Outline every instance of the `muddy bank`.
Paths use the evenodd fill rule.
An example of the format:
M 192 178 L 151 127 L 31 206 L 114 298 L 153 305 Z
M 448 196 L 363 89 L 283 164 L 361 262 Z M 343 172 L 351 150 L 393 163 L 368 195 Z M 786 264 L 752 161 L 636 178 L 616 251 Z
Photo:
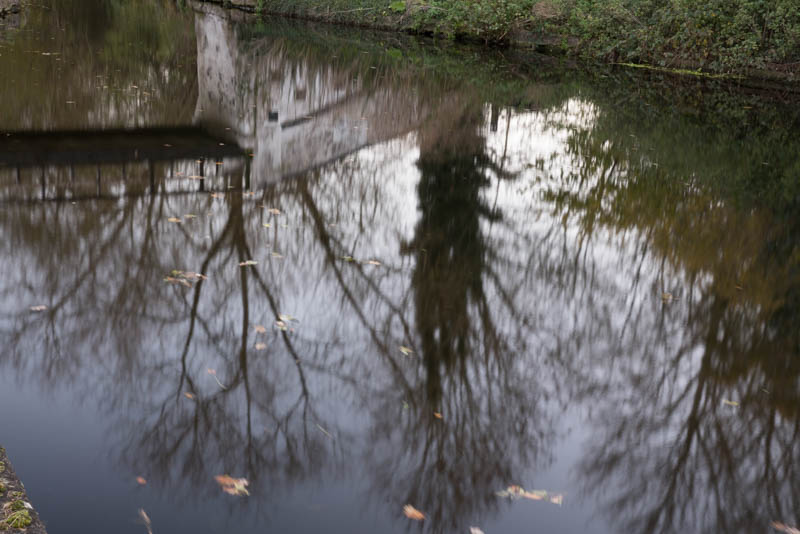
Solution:
M 11 534 L 19 533 L 36 534 L 47 534 L 44 525 L 29 500 L 24 486 L 17 476 L 8 458 L 4 448 L 0 446 L 0 531 L 7 532 Z

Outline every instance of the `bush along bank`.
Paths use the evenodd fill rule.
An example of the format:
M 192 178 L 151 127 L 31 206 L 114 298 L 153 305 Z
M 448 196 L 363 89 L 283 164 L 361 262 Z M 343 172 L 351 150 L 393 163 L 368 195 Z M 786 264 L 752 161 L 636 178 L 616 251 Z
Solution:
M 764 75 L 786 79 L 800 79 L 800 0 L 327 0 L 323 3 L 318 0 L 224 0 L 222 4 L 268 14 L 435 35 L 456 39 L 478 40 L 488 44 L 511 44 L 540 47 L 583 57 L 622 63 L 646 65 L 659 68 L 740 75 Z

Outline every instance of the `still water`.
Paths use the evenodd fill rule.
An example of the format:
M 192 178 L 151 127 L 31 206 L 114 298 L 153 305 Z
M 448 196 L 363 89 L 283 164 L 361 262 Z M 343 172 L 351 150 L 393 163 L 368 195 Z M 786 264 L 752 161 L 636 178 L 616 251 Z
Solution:
M 485 52 L 386 35 L 254 19 L 205 4 L 151 0 L 45 0 L 0 23 L 0 436 L 50 533 L 145 533 L 137 511 L 145 509 L 156 533 L 405 533 L 586 533 L 769 533 L 771 521 L 800 525 L 800 106 L 791 93 L 609 68 L 588 69 L 531 53 Z M 248 480 L 249 496 L 228 495 L 214 478 L 224 474 Z M 420 522 L 403 515 L 406 504 L 426 515 Z

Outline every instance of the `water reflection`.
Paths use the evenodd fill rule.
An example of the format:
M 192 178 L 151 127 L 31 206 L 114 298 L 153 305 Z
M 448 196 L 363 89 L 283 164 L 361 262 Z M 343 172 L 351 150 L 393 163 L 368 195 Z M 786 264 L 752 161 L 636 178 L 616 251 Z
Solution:
M 403 62 L 387 64 L 387 50 L 367 52 L 330 36 L 323 47 L 315 34 L 291 38 L 281 28 L 236 25 L 213 6 L 186 13 L 169 4 L 144 10 L 152 25 L 196 31 L 178 41 L 196 53 L 197 63 L 177 77 L 195 99 L 161 115 L 152 106 L 137 112 L 123 93 L 117 105 L 83 104 L 80 127 L 155 126 L 172 116 L 254 153 L 249 192 L 242 163 L 225 161 L 212 196 L 196 187 L 197 160 L 156 166 L 160 194 L 2 206 L 0 333 L 5 349 L 1 365 L 20 387 L 66 391 L 75 404 L 98 405 L 115 472 L 145 476 L 165 501 L 199 507 L 220 497 L 212 476 L 225 472 L 250 478 L 252 497 L 231 507 L 258 509 L 238 530 L 250 531 L 283 513 L 274 503 L 293 490 L 310 491 L 332 480 L 356 502 L 384 517 L 385 531 L 406 529 L 400 510 L 408 502 L 428 514 L 422 528 L 432 532 L 462 531 L 475 524 L 528 529 L 513 513 L 582 517 L 591 532 L 755 531 L 773 520 L 797 523 L 798 353 L 797 314 L 798 272 L 792 188 L 777 186 L 793 167 L 787 158 L 757 144 L 726 165 L 726 139 L 743 133 L 721 128 L 713 136 L 681 109 L 632 109 L 617 105 L 625 92 L 609 81 L 555 83 L 535 77 L 464 85 L 464 72 L 431 72 Z M 569 498 L 563 510 L 546 503 L 504 503 L 494 493 L 513 483 L 533 488 L 553 472 Z M 155 31 L 155 41 L 124 59 L 128 73 L 166 77 L 174 60 Z M 75 116 L 54 109 L 11 117 L 9 126 L 59 129 Z M 89 41 L 84 52 L 117 50 L 102 28 L 71 28 Z M 65 2 L 53 18 L 31 11 L 32 24 L 52 24 L 80 5 Z M 737 161 L 766 160 L 775 173 L 740 173 Z M 121 24 L 113 3 L 96 2 L 106 25 Z M 175 270 L 201 272 L 209 278 L 171 284 Z M 762 196 L 747 193 L 758 180 L 769 186 Z M 732 94 L 737 109 L 751 97 Z M 687 154 L 715 155 L 710 162 Z

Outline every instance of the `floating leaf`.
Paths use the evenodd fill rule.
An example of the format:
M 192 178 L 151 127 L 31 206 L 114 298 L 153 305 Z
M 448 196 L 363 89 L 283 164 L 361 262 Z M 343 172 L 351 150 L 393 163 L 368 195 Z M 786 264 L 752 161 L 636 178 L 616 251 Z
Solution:
M 366 262 L 365 263 L 369 265 L 380 266 L 381 264 L 382 263 L 376 260 L 370 260 Z
M 249 260 L 239 263 L 240 268 L 241 267 L 257 265 L 258 262 L 253 260 Z
M 216 199 L 223 198 L 224 198 L 224 195 L 221 193 L 211 193 L 211 197 Z
M 191 400 L 195 398 L 195 397 L 192 393 L 188 392 L 185 392 L 184 395 L 186 398 Z
M 730 406 L 737 407 L 739 406 L 739 402 L 733 401 L 727 399 L 723 399 L 723 404 Z
M 212 368 L 208 368 L 207 371 L 208 374 L 212 375 L 216 375 L 216 370 Z
M 220 485 L 223 491 L 228 494 L 240 496 L 249 495 L 249 492 L 246 488 L 249 484 L 246 478 L 233 478 L 228 475 L 218 475 L 214 478 Z
M 287 330 L 287 326 L 285 322 L 280 320 L 278 321 L 276 321 L 275 325 L 278 329 L 282 331 L 286 331 Z
M 403 511 L 406 516 L 407 517 L 414 520 L 421 520 L 425 519 L 425 515 L 420 511 L 415 508 L 412 505 L 408 504 L 404 506 Z
M 174 223 L 179 223 L 183 221 L 179 218 L 174 217 L 170 217 L 169 219 L 168 217 L 168 221 Z
M 434 412 L 433 414 L 437 419 L 441 419 L 443 418 L 442 414 L 438 412 Z
M 150 519 L 148 515 L 144 510 L 140 508 L 138 511 L 138 513 L 142 521 L 145 526 L 148 533 L 149 534 L 153 534 L 152 531 L 152 524 Z
M 413 350 L 411 348 L 404 346 L 400 346 L 399 348 L 402 354 L 406 355 L 407 356 L 413 354 Z
M 277 215 L 281 213 L 279 209 L 273 208 L 267 208 L 267 211 L 271 214 Z M 265 208 L 267 207 L 265 206 L 264 206 Z
M 800 529 L 794 528 L 796 527 L 791 527 L 781 522 L 773 521 L 771 524 L 772 527 L 777 530 L 786 534 L 800 534 Z
M 348 262 L 350 262 L 354 261 L 354 258 L 350 256 L 344 256 L 341 258 Z
M 267 345 L 264 343 L 256 343 L 255 345 L 255 349 L 259 351 L 264 350 L 266 349 Z
M 140 485 L 144 485 L 147 483 L 146 479 L 140 476 L 136 477 L 136 482 Z
M 260 325 L 257 325 L 253 328 L 255 328 L 255 330 L 258 334 L 262 334 L 266 333 L 266 329 L 264 326 Z
M 163 279 L 167 282 L 172 283 L 184 285 L 186 287 L 191 287 L 191 284 L 185 279 L 177 277 L 168 276 Z
M 280 254 L 276 252 L 272 252 L 271 255 L 272 257 L 277 258 L 282 258 L 284 257 Z
M 478 527 L 474 527 L 470 526 L 469 529 L 470 534 L 484 534 L 484 532 L 480 529 Z
M 34 312 L 39 312 L 47 310 L 47 306 L 43 305 L 36 305 L 38 306 L 34 306 L 30 307 L 30 310 Z
M 538 490 L 528 491 L 517 485 L 511 485 L 505 490 L 496 492 L 496 495 L 500 497 L 515 499 L 526 498 L 538 501 L 545 501 L 562 506 L 564 496 L 561 494 L 551 494 L 544 490 Z
M 287 322 L 293 321 L 297 321 L 298 320 L 294 317 L 290 315 L 286 314 L 281 314 L 277 317 L 282 321 Z
M 263 225 L 262 226 L 266 228 L 270 228 L 271 226 L 271 224 L 269 223 L 263 223 Z
M 189 219 L 197 218 L 198 216 L 194 214 L 186 214 L 185 213 L 184 218 Z

